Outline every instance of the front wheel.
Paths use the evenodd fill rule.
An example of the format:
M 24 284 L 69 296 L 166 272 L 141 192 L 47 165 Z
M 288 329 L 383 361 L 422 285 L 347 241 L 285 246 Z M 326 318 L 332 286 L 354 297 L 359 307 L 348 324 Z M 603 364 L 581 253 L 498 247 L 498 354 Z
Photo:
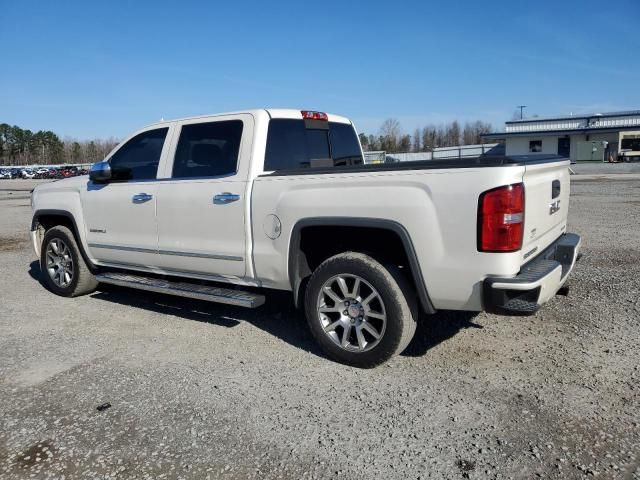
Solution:
M 393 266 L 384 266 L 368 255 L 354 252 L 345 252 L 325 260 L 314 272 L 309 281 L 305 296 L 306 316 L 313 336 L 327 355 L 338 362 L 358 367 L 369 368 L 379 365 L 406 348 L 415 333 L 417 313 L 417 304 L 415 292 L 399 270 Z
M 80 252 L 73 234 L 67 227 L 57 226 L 50 229 L 45 233 L 41 250 L 41 268 L 44 283 L 52 292 L 64 297 L 73 297 L 89 293 L 95 290 L 98 284 L 96 279 L 89 269 Z

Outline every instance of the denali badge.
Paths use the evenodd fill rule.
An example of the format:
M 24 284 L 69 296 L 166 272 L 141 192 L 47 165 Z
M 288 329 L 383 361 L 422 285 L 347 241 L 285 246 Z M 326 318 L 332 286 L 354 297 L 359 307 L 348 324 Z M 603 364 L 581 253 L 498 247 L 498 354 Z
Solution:
M 560 210 L 560 200 L 555 201 L 550 204 L 549 214 L 551 215 L 555 213 Z

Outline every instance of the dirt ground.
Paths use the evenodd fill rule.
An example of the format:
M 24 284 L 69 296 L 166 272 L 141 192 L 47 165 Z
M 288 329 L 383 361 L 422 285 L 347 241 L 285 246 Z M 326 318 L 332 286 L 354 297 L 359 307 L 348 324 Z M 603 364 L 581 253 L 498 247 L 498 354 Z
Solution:
M 186 478 L 263 479 L 338 478 L 423 479 L 640 478 L 640 348 L 640 177 L 619 175 L 605 178 L 577 177 L 572 186 L 569 230 L 583 235 L 583 255 L 573 275 L 569 297 L 558 296 L 532 318 L 446 312 L 425 318 L 407 352 L 374 370 L 359 370 L 330 362 L 316 349 L 301 313 L 292 309 L 287 294 L 270 294 L 264 307 L 248 310 L 108 287 L 74 300 L 55 296 L 40 285 L 41 272 L 28 241 L 30 218 L 29 193 L 34 181 L 0 181 L 0 478 Z

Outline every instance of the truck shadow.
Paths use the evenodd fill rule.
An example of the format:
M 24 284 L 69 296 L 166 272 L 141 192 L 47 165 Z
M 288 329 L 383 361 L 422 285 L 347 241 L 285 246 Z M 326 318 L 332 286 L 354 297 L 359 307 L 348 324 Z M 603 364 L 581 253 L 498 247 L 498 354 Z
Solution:
M 255 309 L 248 309 L 173 296 L 135 290 L 109 285 L 101 285 L 99 290 L 90 295 L 93 300 L 144 309 L 148 311 L 229 328 L 233 328 L 245 322 L 278 338 L 299 349 L 324 357 L 309 331 L 303 312 L 295 309 L 289 292 L 267 291 L 265 305 Z M 483 328 L 473 322 L 477 312 L 441 311 L 433 315 L 422 315 L 419 320 L 415 336 L 402 355 L 412 357 L 418 357 L 426 354 L 430 349 L 454 336 L 461 330 L 468 328 Z M 35 261 L 30 264 L 29 276 L 43 284 L 39 262 Z
M 408 347 L 402 352 L 401 356 L 417 357 L 425 355 L 430 349 L 447 340 L 453 337 L 460 331 L 469 328 L 483 329 L 482 325 L 473 322 L 479 312 L 440 310 L 436 314 L 430 315 L 422 314 L 419 319 L 414 337 Z
M 139 292 L 126 288 L 109 285 L 101 285 L 99 290 L 90 295 L 92 299 L 140 308 L 156 313 L 173 315 L 177 317 L 229 328 L 237 327 L 242 323 L 248 323 L 284 341 L 293 346 L 318 355 L 322 355 L 308 330 L 304 318 L 293 306 L 289 294 L 280 292 L 268 293 L 265 305 L 254 309 L 249 309 L 168 295 L 158 294 L 150 292 Z

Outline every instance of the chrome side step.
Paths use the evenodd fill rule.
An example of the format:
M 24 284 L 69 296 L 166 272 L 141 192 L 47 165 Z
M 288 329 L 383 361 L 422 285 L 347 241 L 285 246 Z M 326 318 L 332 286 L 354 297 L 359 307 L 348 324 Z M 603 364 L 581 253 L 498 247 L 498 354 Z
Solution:
M 205 285 L 142 276 L 125 273 L 108 272 L 96 275 L 96 279 L 101 283 L 109 284 L 166 294 L 201 300 L 250 308 L 255 308 L 264 304 L 265 296 L 237 290 L 227 289 Z

